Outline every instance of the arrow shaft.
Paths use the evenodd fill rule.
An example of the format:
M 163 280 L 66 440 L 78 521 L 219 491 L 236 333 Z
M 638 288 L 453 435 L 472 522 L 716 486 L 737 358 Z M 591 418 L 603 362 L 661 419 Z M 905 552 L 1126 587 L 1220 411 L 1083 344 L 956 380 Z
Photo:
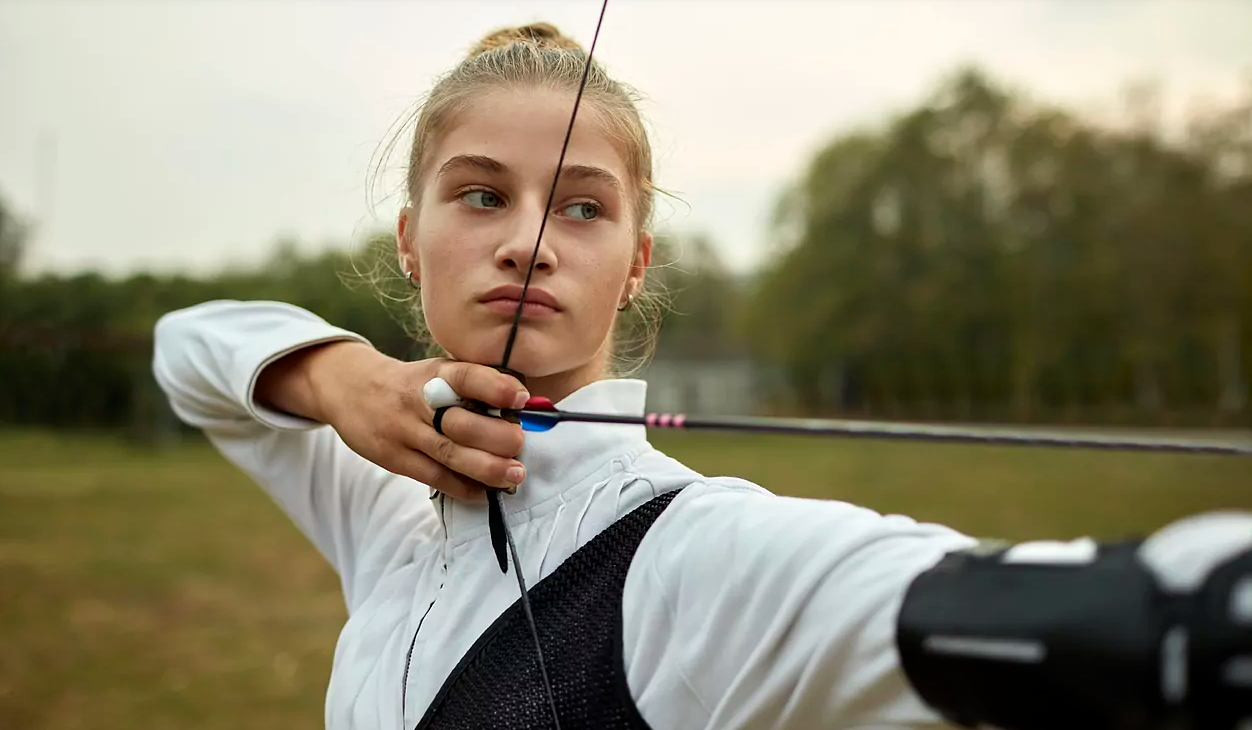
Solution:
M 519 417 L 548 421 L 640 425 L 650 428 L 752 432 L 757 433 L 990 444 L 1031 446 L 1252 456 L 1252 441 L 1246 444 L 1158 438 L 1143 438 L 1065 433 L 1046 433 L 985 427 L 916 424 L 843 420 L 718 417 L 693 418 L 680 414 L 649 413 L 642 416 L 524 409 L 518 412 Z

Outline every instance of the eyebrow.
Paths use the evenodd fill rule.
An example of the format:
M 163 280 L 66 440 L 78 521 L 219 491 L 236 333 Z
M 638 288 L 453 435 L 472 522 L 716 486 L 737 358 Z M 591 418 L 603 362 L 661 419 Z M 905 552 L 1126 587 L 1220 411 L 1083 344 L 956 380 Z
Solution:
M 620 191 L 621 184 L 617 177 L 603 168 L 583 165 L 568 165 L 563 168 L 562 177 L 574 180 L 589 180 L 602 182 Z
M 508 169 L 506 165 L 487 155 L 455 155 L 441 165 L 436 175 L 436 179 L 458 169 L 474 169 L 496 174 L 506 173 Z M 620 191 L 622 186 L 617 177 L 607 170 L 598 167 L 583 165 L 565 165 L 562 171 L 562 178 L 574 180 L 590 180 L 602 182 Z
M 435 177 L 440 178 L 446 174 L 458 169 L 476 169 L 494 173 L 502 173 L 507 169 L 504 165 L 491 157 L 480 155 L 455 155 L 442 164 Z

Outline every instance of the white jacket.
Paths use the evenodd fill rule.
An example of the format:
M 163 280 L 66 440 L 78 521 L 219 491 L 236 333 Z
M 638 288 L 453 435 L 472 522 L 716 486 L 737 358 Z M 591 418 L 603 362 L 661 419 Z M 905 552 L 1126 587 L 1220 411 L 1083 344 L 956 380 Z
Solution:
M 624 593 L 624 646 L 628 683 L 639 711 L 652 728 L 776 729 L 923 727 L 942 724 L 917 698 L 899 669 L 893 623 L 909 580 L 951 550 L 969 547 L 975 541 L 952 530 L 839 502 L 781 497 L 737 478 L 701 476 L 650 446 L 643 426 L 567 424 L 545 433 L 529 433 L 521 456 L 529 475 L 516 494 L 501 499 L 530 586 L 551 572 L 575 550 L 624 514 L 666 490 L 688 487 L 652 527 L 632 563 Z M 224 456 L 253 478 L 322 552 L 341 578 L 349 616 L 338 640 L 326 699 L 325 722 L 329 729 L 411 730 L 460 658 L 495 618 L 518 598 L 515 576 L 502 574 L 492 554 L 485 507 L 430 496 L 427 486 L 385 471 L 350 450 L 331 427 L 258 407 L 251 395 L 264 366 L 301 347 L 336 339 L 364 339 L 282 302 L 215 301 L 168 314 L 157 323 L 154 374 L 180 418 L 203 430 Z M 572 410 L 642 414 L 646 383 L 624 379 L 597 381 L 557 404 Z

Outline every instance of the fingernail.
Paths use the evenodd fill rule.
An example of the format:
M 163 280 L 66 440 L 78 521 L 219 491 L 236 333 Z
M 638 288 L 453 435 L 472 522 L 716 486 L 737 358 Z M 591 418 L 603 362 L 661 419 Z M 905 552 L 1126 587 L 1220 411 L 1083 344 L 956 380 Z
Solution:
M 510 467 L 506 473 L 506 479 L 510 482 L 516 485 L 521 483 L 525 476 L 525 470 L 521 465 Z
M 522 409 L 526 404 L 530 398 L 529 392 L 523 391 L 519 391 L 515 397 L 513 405 L 513 408 L 518 409 Z

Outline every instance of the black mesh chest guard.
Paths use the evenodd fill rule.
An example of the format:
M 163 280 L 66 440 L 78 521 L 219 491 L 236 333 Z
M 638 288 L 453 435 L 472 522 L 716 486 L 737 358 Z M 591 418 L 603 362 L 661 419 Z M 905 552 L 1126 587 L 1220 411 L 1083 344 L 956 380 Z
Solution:
M 636 550 L 650 527 L 675 497 L 679 490 L 660 495 L 624 516 L 571 555 L 562 565 L 528 591 L 562 730 L 649 730 L 633 702 L 626 680 L 622 650 L 622 598 L 628 570 Z M 429 707 L 416 730 L 517 730 L 552 727 L 551 709 L 543 688 L 534 641 L 519 603 L 515 602 L 488 628 L 463 657 Z

